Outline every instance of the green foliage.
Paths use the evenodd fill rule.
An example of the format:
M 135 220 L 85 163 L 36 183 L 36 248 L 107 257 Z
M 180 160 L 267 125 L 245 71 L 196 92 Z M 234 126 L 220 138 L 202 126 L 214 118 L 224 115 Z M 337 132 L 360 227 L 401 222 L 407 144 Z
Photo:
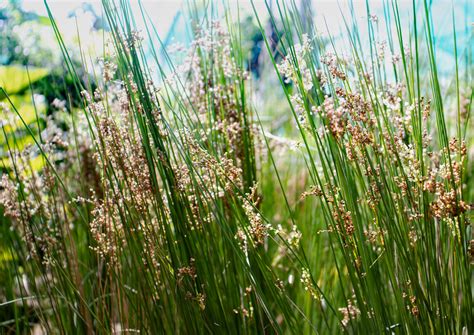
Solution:
M 10 149 L 23 150 L 28 146 L 34 145 L 34 140 L 33 136 L 37 136 L 42 126 L 41 118 L 45 116 L 46 106 L 44 101 L 33 101 L 33 97 L 29 91 L 31 84 L 47 76 L 48 72 L 46 69 L 29 69 L 18 66 L 0 66 L 0 87 L 2 88 L 0 100 L 4 100 L 9 99 L 5 106 L 12 105 L 17 111 L 16 115 L 10 108 L 3 108 L 0 111 L 0 119 L 4 120 L 3 129 L 4 135 L 0 143 L 0 166 L 5 169 L 9 169 L 12 167 L 8 153 Z M 25 124 L 29 126 L 34 130 L 32 135 L 24 131 Z M 39 168 L 43 165 L 40 164 L 34 164 Z
M 30 84 L 43 78 L 48 75 L 49 70 L 42 68 L 25 68 L 24 66 L 14 65 L 9 66 L 0 66 L 0 85 L 9 95 L 13 95 L 17 94 L 22 93 L 29 88 Z

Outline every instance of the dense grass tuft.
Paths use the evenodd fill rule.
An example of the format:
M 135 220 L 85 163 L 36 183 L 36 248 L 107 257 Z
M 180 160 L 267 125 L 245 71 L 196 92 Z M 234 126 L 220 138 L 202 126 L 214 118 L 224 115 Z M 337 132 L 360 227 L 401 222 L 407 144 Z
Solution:
M 134 13 L 127 1 L 102 0 L 108 28 L 98 66 L 90 68 L 89 55 L 81 55 L 84 64 L 78 69 L 45 2 L 69 77 L 74 78 L 70 96 L 82 96 L 82 108 L 73 108 L 71 100 L 55 104 L 50 118 L 26 122 L 4 90 L 5 99 L 0 108 L 12 119 L 1 123 L 9 160 L 0 183 L 1 229 L 0 269 L 3 273 L 0 308 L 0 329 L 6 333 L 84 333 L 251 334 L 256 333 L 467 334 L 473 331 L 472 271 L 473 245 L 471 220 L 473 196 L 472 135 L 472 47 L 457 44 L 454 13 L 452 18 L 455 62 L 450 75 L 440 75 L 430 1 L 413 1 L 409 22 L 402 21 L 398 1 L 383 1 L 383 17 L 377 17 L 366 1 L 367 36 L 363 36 L 355 14 L 339 17 L 346 30 L 342 38 L 347 47 L 341 48 L 333 35 L 318 32 L 294 1 L 267 3 L 268 14 L 256 10 L 247 22 L 255 21 L 262 48 L 257 75 L 249 60 L 248 39 L 240 12 L 208 2 L 189 2 L 185 11 L 192 43 L 185 47 L 165 48 L 144 9 Z M 7 128 L 14 123 L 35 140 L 25 148 Z M 145 21 L 145 32 L 136 29 L 136 20 Z

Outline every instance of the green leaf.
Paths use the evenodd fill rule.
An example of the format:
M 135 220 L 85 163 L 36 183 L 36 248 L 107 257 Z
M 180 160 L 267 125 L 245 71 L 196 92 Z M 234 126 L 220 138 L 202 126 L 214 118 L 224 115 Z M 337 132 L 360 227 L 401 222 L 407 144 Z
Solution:
M 49 18 L 46 16 L 38 16 L 37 21 L 38 23 L 42 25 L 49 26 L 51 25 Z
M 29 176 L 31 175 L 31 170 L 36 171 L 40 171 L 42 169 L 46 166 L 46 161 L 42 155 L 39 155 L 29 160 L 28 162 L 31 168 L 27 170 L 22 172 Z M 9 157 L 2 157 L 4 158 L 0 158 L 0 168 L 1 168 L 5 167 L 8 171 L 9 170 L 13 168 L 11 161 Z
M 32 83 L 41 79 L 48 75 L 49 71 L 43 68 L 28 68 L 28 70 L 24 67 L 15 65 L 13 66 L 0 66 L 0 85 L 9 95 L 16 94 L 21 92 L 29 87 L 30 81 Z M 0 100 L 4 99 L 4 96 L 0 96 Z
M 0 110 L 0 119 L 12 121 L 3 126 L 7 137 L 0 136 L 0 167 L 5 167 L 8 169 L 12 167 L 7 153 L 9 147 L 21 151 L 26 147 L 35 143 L 33 137 L 27 132 L 25 130 L 23 121 L 30 126 L 36 137 L 38 131 L 37 118 L 38 117 L 45 114 L 46 107 L 44 103 L 39 103 L 33 104 L 31 95 L 27 94 L 23 95 L 15 95 L 9 96 L 10 100 L 17 110 L 20 116 L 20 117 L 11 110 L 8 113 L 6 109 Z M 42 164 L 36 164 L 35 168 L 42 169 Z
M 36 103 L 36 107 L 33 103 L 31 95 L 26 94 L 24 95 L 11 95 L 10 99 L 24 121 L 25 123 L 29 125 L 36 122 L 36 117 L 35 106 L 39 117 L 45 113 L 46 107 L 43 103 Z M 19 129 L 23 129 L 23 123 L 17 115 L 11 111 L 12 115 L 7 115 L 5 110 L 0 110 L 0 119 L 4 120 L 8 120 L 12 117 L 13 120 L 15 120 L 13 124 L 9 124 L 5 126 L 5 129 L 8 134 Z M 0 143 L 4 142 L 0 140 Z

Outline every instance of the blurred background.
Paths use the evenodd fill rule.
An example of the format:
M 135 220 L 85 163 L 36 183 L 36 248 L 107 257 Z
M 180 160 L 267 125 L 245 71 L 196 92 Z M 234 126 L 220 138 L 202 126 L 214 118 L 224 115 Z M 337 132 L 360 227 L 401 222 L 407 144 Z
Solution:
M 109 29 L 100 1 L 47 0 L 50 13 L 42 0 L 0 0 L 0 84 L 27 122 L 35 119 L 36 114 L 46 117 L 58 109 L 58 103 L 63 105 L 69 100 L 71 106 L 79 107 L 80 98 L 69 87 L 73 81 L 66 70 L 61 52 L 49 16 L 53 17 L 71 58 L 84 81 L 94 86 L 94 73 L 100 73 L 101 60 L 105 55 Z M 198 11 L 211 11 L 218 17 L 226 14 L 232 21 L 239 22 L 243 38 L 241 42 L 247 57 L 247 70 L 252 74 L 256 95 L 264 95 L 267 101 L 277 101 L 284 98 L 280 92 L 273 92 L 271 83 L 276 80 L 272 67 L 265 57 L 263 38 L 255 19 L 254 10 L 264 21 L 269 10 L 277 12 L 279 3 L 275 0 L 228 0 L 224 1 L 203 1 Z M 186 47 L 193 39 L 189 24 L 184 19 L 186 1 L 176 0 L 132 1 L 128 2 L 134 14 L 136 28 L 145 38 L 145 55 L 152 58 L 152 51 L 158 50 L 158 58 L 166 65 L 165 56 L 171 56 L 171 61 L 179 63 L 179 53 L 165 53 L 177 47 Z M 368 38 L 366 0 L 296 0 L 295 5 L 305 24 L 304 29 L 311 35 L 317 32 L 319 36 L 328 37 L 342 55 L 350 50 L 350 45 L 344 45 L 343 36 L 351 26 L 357 26 L 362 37 Z M 472 0 L 433 0 L 432 5 L 436 54 L 441 77 L 454 71 L 453 16 L 456 27 L 458 53 L 461 58 L 471 57 L 473 44 L 471 43 L 473 10 Z M 397 1 L 400 11 L 403 33 L 409 35 L 413 28 L 410 23 L 414 8 L 411 0 Z M 263 105 L 262 99 L 255 99 L 263 119 L 278 119 L 277 124 L 282 124 L 288 116 L 286 108 L 282 107 L 280 115 L 276 118 L 273 110 L 271 114 L 264 111 L 270 107 Z M 371 14 L 379 20 L 384 20 L 383 6 L 388 0 L 369 1 Z M 265 21 L 266 33 L 277 44 L 279 37 L 279 28 Z M 8 168 L 7 148 L 6 143 L 0 143 L 0 168 Z M 26 134 L 21 134 L 14 124 L 7 131 L 16 132 L 16 138 L 21 138 L 25 147 L 34 141 Z M 380 24 L 377 32 L 378 40 L 383 41 L 387 35 L 386 25 Z M 145 21 L 157 29 L 147 36 Z M 6 121 L 8 117 L 0 112 L 1 121 Z M 415 8 L 417 15 L 423 15 L 422 11 Z M 6 96 L 0 95 L 0 101 L 5 100 Z M 423 1 L 417 1 L 417 5 L 421 6 Z M 363 46 L 369 41 L 361 41 Z M 223 6 L 229 9 L 226 13 Z

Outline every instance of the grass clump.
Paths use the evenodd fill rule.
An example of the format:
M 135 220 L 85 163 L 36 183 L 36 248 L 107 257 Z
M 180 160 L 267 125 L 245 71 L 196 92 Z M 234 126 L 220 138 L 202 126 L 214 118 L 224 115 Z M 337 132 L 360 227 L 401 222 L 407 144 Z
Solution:
M 268 78 L 252 77 L 239 21 L 226 5 L 219 21 L 212 3 L 188 4 L 189 30 L 194 40 L 187 48 L 177 48 L 178 57 L 158 47 L 161 42 L 144 9 L 134 14 L 126 1 L 102 1 L 109 29 L 98 70 L 85 80 L 76 69 L 50 11 L 50 18 L 70 75 L 76 78 L 72 89 L 83 97 L 83 109 L 77 110 L 60 103 L 38 136 L 33 124 L 22 123 L 36 144 L 19 151 L 13 138 L 7 141 L 11 169 L 6 169 L 1 181 L 3 220 L 5 287 L 0 293 L 10 314 L 1 325 L 6 332 L 27 332 L 34 328 L 50 333 L 342 333 L 468 333 L 473 322 L 471 282 L 472 240 L 470 224 L 472 169 L 469 159 L 472 88 L 465 96 L 460 86 L 470 87 L 470 49 L 466 49 L 467 61 L 461 62 L 456 43 L 454 71 L 449 86 L 443 86 L 438 70 L 430 3 L 414 1 L 408 34 L 403 30 L 397 2 L 384 2 L 384 18 L 377 18 L 366 5 L 369 40 L 366 48 L 354 15 L 343 18 L 347 48 L 342 51 L 331 36 L 325 38 L 301 16 L 295 3 L 278 3 L 268 10 L 268 21 L 279 41 L 268 38 L 263 13 L 253 10 L 266 52 Z M 279 104 L 270 103 L 275 111 L 269 117 L 259 109 L 266 97 L 265 79 L 278 91 Z M 4 113 L 21 117 L 11 100 L 1 106 Z M 143 19 L 146 29 L 142 33 L 136 30 L 135 20 Z M 44 168 L 33 168 L 32 159 L 42 159 Z M 287 112 L 282 127 L 272 121 Z M 388 42 L 384 44 L 379 30 L 386 28 Z

